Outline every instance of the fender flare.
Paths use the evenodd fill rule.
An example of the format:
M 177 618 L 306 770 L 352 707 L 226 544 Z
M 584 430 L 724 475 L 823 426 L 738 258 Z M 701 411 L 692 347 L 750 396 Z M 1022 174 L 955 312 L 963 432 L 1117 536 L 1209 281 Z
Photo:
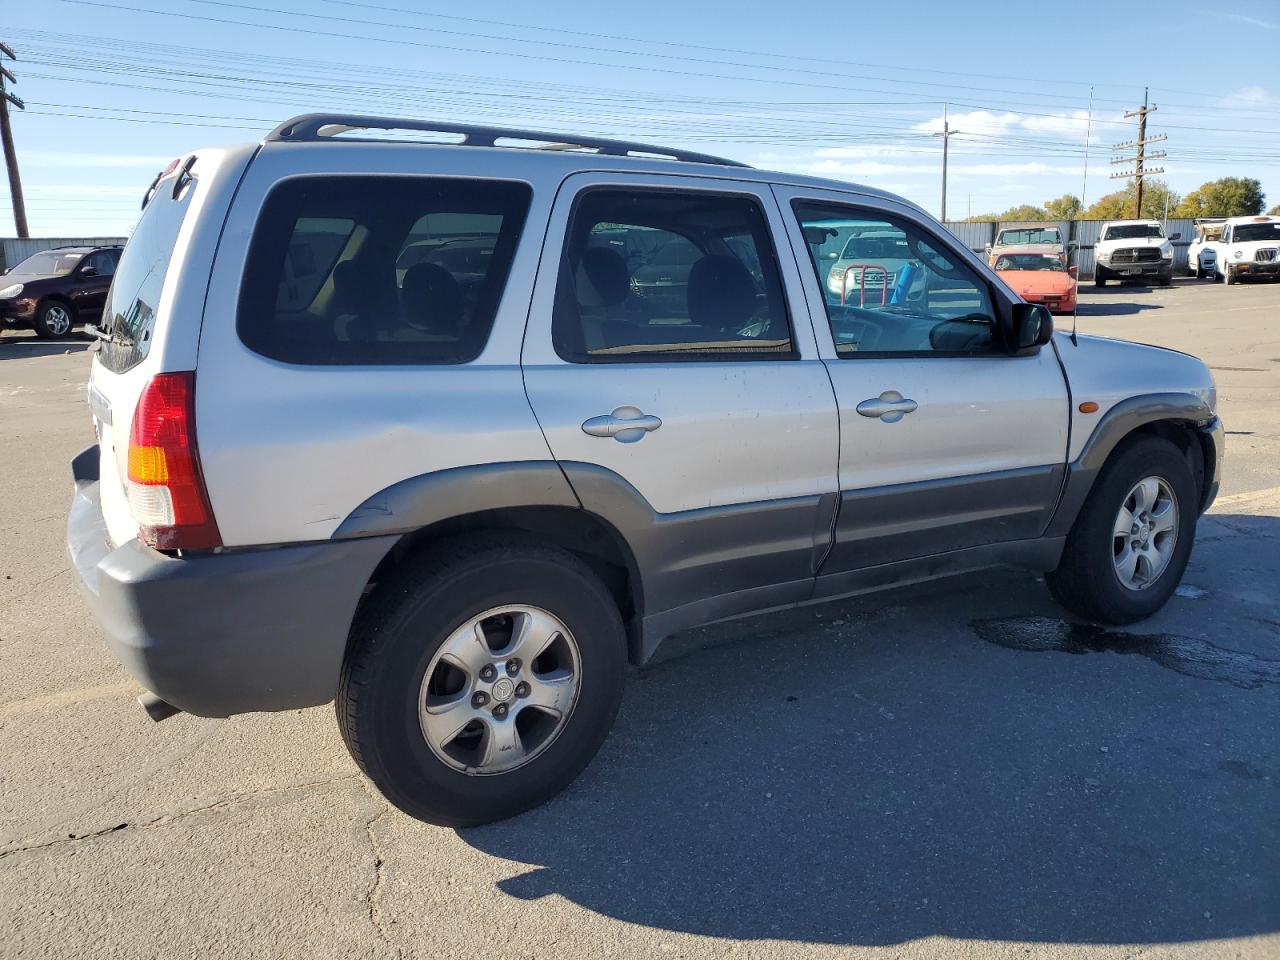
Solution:
M 1094 428 L 1079 455 L 1068 467 L 1058 506 L 1044 535 L 1050 537 L 1068 535 L 1100 471 L 1116 447 L 1135 430 L 1147 424 L 1163 421 L 1188 423 L 1204 430 L 1217 420 L 1207 403 L 1199 396 L 1191 393 L 1169 392 L 1138 395 L 1119 402 L 1108 410 Z M 1206 473 L 1216 465 L 1206 456 Z

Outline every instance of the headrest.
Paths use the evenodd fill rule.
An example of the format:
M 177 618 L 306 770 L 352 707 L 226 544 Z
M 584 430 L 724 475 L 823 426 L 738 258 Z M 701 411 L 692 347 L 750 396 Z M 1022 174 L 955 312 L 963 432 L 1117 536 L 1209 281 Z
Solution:
M 463 324 L 465 309 L 461 286 L 449 271 L 436 263 L 420 263 L 406 270 L 401 287 L 401 303 L 404 319 L 411 326 L 431 333 L 457 335 Z
M 756 301 L 756 284 L 749 270 L 736 257 L 728 255 L 707 255 L 696 261 L 691 269 L 688 280 L 687 297 L 689 317 L 692 322 L 722 332 L 736 332 L 748 325 L 755 311 Z
M 613 306 L 622 302 L 627 298 L 630 288 L 630 273 L 622 256 L 614 250 L 603 247 L 588 247 L 583 253 L 579 265 L 576 279 L 577 299 L 580 305 L 592 307 Z

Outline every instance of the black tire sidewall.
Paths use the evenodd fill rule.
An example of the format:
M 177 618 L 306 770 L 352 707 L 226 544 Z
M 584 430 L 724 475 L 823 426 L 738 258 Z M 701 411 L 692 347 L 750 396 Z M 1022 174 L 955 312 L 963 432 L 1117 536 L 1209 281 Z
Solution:
M 1175 445 L 1151 436 L 1133 443 L 1106 466 L 1087 502 L 1074 533 L 1079 539 L 1074 546 L 1082 555 L 1093 594 L 1093 604 L 1110 621 L 1122 623 L 1135 621 L 1152 615 L 1166 603 L 1180 581 L 1193 545 L 1199 507 L 1194 478 L 1185 456 Z M 1121 584 L 1114 568 L 1113 553 L 1113 528 L 1118 511 L 1128 493 L 1139 480 L 1151 475 L 1165 480 L 1177 498 L 1179 529 L 1173 558 L 1155 583 L 1140 591 L 1130 590 Z
M 365 701 L 354 722 L 367 772 L 391 802 L 409 814 L 432 822 L 454 825 L 482 823 L 509 816 L 544 802 L 573 780 L 603 743 L 619 704 L 625 667 L 625 639 L 616 606 L 596 577 L 573 563 L 554 563 L 550 556 L 508 551 L 480 557 L 414 588 L 392 588 L 400 596 L 383 600 L 392 610 L 375 630 L 377 650 L 364 672 Z M 423 677 L 435 652 L 453 630 L 476 614 L 507 603 L 541 607 L 564 621 L 579 648 L 581 676 L 578 698 L 567 723 L 549 747 L 527 764 L 505 774 L 469 776 L 448 766 L 435 755 L 423 737 L 418 718 L 418 698 Z

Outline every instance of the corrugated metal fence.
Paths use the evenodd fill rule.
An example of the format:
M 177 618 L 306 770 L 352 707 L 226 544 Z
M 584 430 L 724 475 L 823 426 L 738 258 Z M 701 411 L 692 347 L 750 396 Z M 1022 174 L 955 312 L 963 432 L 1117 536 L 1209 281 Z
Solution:
M 1047 224 L 1056 224 L 1067 239 L 1078 244 L 1078 249 L 1069 255 L 1070 262 L 1078 265 L 1080 277 L 1092 277 L 1094 265 L 1094 249 L 1104 221 L 1094 220 L 1077 220 L 1073 221 L 1046 221 Z M 992 242 L 997 230 L 1004 223 L 997 221 L 948 221 L 945 225 L 956 237 L 977 253 L 983 254 L 987 245 Z M 1165 227 L 1167 235 L 1179 234 L 1179 239 L 1173 240 L 1175 272 L 1188 272 L 1188 248 L 1195 235 L 1193 219 L 1168 219 Z
M 116 244 L 125 244 L 126 237 L 83 237 L 81 238 L 0 238 L 0 270 L 8 269 L 30 256 L 40 251 L 62 246 L 102 246 Z

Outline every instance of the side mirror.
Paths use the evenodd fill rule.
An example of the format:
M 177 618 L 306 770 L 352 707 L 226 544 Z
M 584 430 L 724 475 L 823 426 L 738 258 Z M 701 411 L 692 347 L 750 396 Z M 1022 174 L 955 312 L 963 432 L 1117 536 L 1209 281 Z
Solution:
M 1041 304 L 1019 303 L 1012 306 L 1012 322 L 1007 352 L 1015 356 L 1035 355 L 1039 348 L 1050 341 L 1053 333 L 1053 318 L 1049 310 Z
M 90 278 L 98 276 L 98 270 L 91 266 L 85 266 L 80 271 L 80 276 L 83 277 Z
M 985 246 L 985 252 L 990 255 L 992 248 L 992 244 L 988 242 Z
M 1078 265 L 1072 265 L 1067 268 L 1068 274 L 1073 278 L 1078 278 Z
M 1171 234 L 1167 239 L 1171 241 L 1178 241 L 1181 237 L 1181 232 Z
M 1073 240 L 1066 243 L 1066 249 L 1070 251 L 1079 249 L 1080 245 L 1078 241 Z

